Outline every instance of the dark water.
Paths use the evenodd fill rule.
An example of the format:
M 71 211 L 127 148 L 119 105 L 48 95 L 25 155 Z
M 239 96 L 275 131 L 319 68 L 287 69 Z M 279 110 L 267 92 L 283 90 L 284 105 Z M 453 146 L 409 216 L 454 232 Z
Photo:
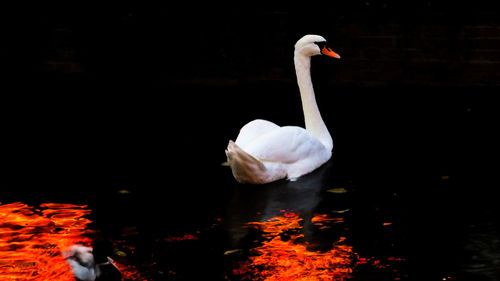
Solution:
M 249 221 L 264 221 L 281 214 L 283 210 L 299 214 L 304 221 L 304 239 L 326 249 L 342 235 L 358 254 L 383 260 L 389 257 L 397 257 L 403 260 L 387 269 L 359 268 L 353 272 L 353 280 L 445 280 L 500 280 L 500 238 L 496 197 L 497 177 L 495 138 L 497 112 L 489 89 L 441 89 L 421 87 L 391 87 L 380 89 L 328 86 L 319 76 L 316 88 L 320 109 L 334 139 L 333 158 L 318 170 L 293 182 L 281 181 L 263 186 L 240 185 L 235 182 L 228 167 L 220 165 L 225 161 L 224 149 L 229 139 L 234 139 L 242 125 L 256 118 L 268 119 L 280 125 L 303 125 L 298 91 L 293 82 L 248 84 L 243 83 L 205 86 L 161 86 L 115 90 L 107 94 L 91 94 L 82 86 L 70 96 L 52 95 L 24 100 L 14 99 L 4 116 L 10 120 L 3 130 L 5 145 L 4 168 L 5 176 L 1 191 L 2 203 L 21 201 L 35 205 L 44 202 L 64 202 L 90 205 L 95 229 L 113 239 L 124 239 L 137 250 L 127 258 L 153 280 L 223 280 L 233 269 L 235 260 L 244 259 L 241 255 L 223 255 L 227 250 L 251 248 L 257 235 L 243 226 Z M 343 218 L 343 223 L 326 234 L 308 224 L 314 214 L 332 214 Z M 181 237 L 187 234 L 195 235 L 197 239 L 171 243 L 167 237 Z M 345 188 L 345 193 L 327 192 L 333 188 Z

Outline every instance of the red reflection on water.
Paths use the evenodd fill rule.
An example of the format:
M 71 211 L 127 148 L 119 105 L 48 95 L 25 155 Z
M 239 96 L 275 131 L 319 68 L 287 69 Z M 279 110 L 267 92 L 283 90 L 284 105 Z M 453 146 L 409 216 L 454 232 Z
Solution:
M 343 222 L 343 218 L 339 217 L 331 217 L 326 214 L 316 214 L 311 220 L 311 222 L 315 225 L 319 227 L 319 229 L 326 229 L 331 227 L 331 224 L 335 223 L 339 223 Z
M 165 241 L 170 242 L 176 242 L 188 240 L 199 240 L 199 238 L 193 235 L 189 234 L 185 234 L 185 235 L 179 237 L 175 236 L 171 236 L 164 238 Z
M 252 222 L 248 223 L 249 226 L 259 228 L 263 233 L 263 237 L 268 239 L 259 246 L 251 250 L 252 256 L 249 257 L 248 261 L 242 263 L 232 272 L 243 280 L 264 280 L 268 281 L 301 280 L 344 280 L 351 276 L 352 270 L 357 254 L 353 252 L 352 247 L 343 243 L 346 238 L 342 237 L 338 241 L 334 243 L 332 249 L 325 252 L 307 250 L 307 244 L 299 242 L 303 235 L 299 232 L 302 228 L 301 223 L 302 220 L 297 213 L 284 213 L 284 214 L 273 218 L 263 222 Z M 329 218 L 321 216 L 315 216 L 315 223 L 330 221 Z M 288 236 L 287 239 L 282 238 L 282 235 Z
M 79 244 L 90 246 L 92 242 L 88 235 L 94 233 L 86 227 L 91 221 L 84 217 L 92 212 L 84 205 L 62 204 L 49 203 L 43 204 L 38 209 L 19 202 L 8 204 L 0 205 L 0 280 L 57 281 L 75 281 L 74 277 L 69 266 L 61 255 L 62 251 L 74 244 Z M 131 266 L 124 266 L 117 264 L 125 278 L 132 280 L 142 280 L 136 269 Z
M 263 222 L 248 222 L 247 226 L 259 229 L 266 240 L 260 245 L 250 250 L 250 257 L 245 261 L 237 263 L 232 275 L 242 280 L 289 281 L 301 280 L 305 281 L 346 280 L 351 278 L 353 269 L 363 266 L 369 266 L 381 270 L 390 268 L 392 262 L 405 260 L 401 258 L 388 257 L 386 262 L 373 258 L 366 258 L 353 251 L 353 247 L 345 244 L 346 237 L 341 237 L 333 244 L 330 250 L 323 252 L 308 249 L 309 244 L 303 241 L 302 226 L 303 219 L 296 213 L 287 212 L 282 210 L 280 215 Z M 343 219 L 339 217 L 331 217 L 325 214 L 315 214 L 310 222 L 321 230 L 330 228 L 333 224 L 342 223 Z M 396 280 L 402 280 L 399 274 L 396 269 L 392 270 Z

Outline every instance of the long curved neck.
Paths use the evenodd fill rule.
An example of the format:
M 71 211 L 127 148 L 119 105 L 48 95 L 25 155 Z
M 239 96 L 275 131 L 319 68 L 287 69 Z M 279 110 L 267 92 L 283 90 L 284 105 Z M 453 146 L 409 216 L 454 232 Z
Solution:
M 310 73 L 311 58 L 296 51 L 294 57 L 295 68 L 297 77 L 297 82 L 299 87 L 301 98 L 304 115 L 306 130 L 321 141 L 324 146 L 330 151 L 333 147 L 333 142 L 330 134 L 322 118 L 318 107 L 316 101 Z

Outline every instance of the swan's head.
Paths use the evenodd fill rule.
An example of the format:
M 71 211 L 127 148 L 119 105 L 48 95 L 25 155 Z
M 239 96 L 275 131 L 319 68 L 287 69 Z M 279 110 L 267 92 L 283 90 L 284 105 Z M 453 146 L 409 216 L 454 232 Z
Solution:
M 83 266 L 88 267 L 92 266 L 94 262 L 94 259 L 91 248 L 80 245 L 73 245 L 67 250 L 63 252 L 63 256 L 67 259 L 73 259 Z
M 306 56 L 325 55 L 336 58 L 340 58 L 340 56 L 328 47 L 326 39 L 321 36 L 317 35 L 306 35 L 299 39 L 295 45 L 295 52 L 302 54 Z

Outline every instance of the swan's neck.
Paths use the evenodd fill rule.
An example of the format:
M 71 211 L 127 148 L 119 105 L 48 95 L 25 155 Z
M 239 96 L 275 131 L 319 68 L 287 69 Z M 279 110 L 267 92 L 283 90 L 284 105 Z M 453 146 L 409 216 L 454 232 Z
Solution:
M 294 60 L 298 84 L 300 92 L 305 122 L 305 128 L 314 136 L 319 139 L 328 150 L 333 149 L 333 142 L 330 134 L 322 118 L 318 107 L 316 101 L 310 73 L 311 58 L 298 52 L 295 52 Z

